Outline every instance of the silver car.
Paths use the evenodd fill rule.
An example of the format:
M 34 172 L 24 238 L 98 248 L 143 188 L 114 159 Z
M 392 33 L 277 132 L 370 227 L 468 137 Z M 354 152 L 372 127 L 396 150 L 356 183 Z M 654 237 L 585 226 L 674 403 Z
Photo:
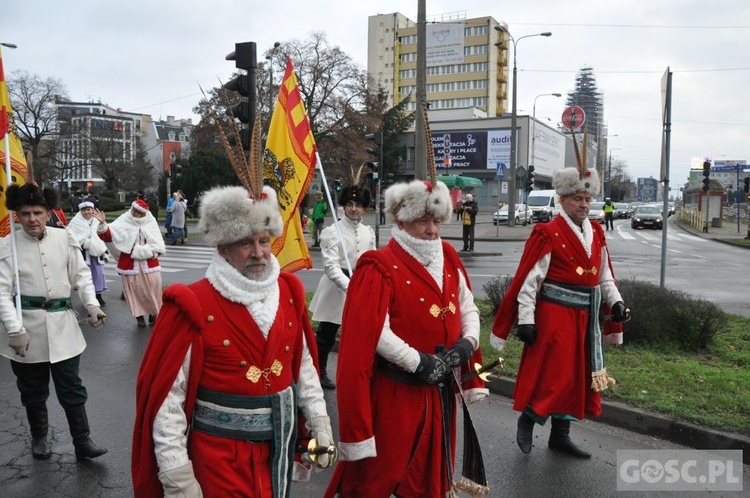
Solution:
M 516 204 L 515 207 L 516 211 L 515 224 L 519 224 L 525 221 L 531 223 L 533 215 L 531 209 L 524 204 Z M 496 225 L 500 223 L 507 223 L 508 219 L 508 206 L 507 204 L 494 213 L 493 218 L 493 224 Z M 524 212 L 525 211 L 526 216 L 524 219 Z
M 591 202 L 589 206 L 589 210 L 588 219 L 591 221 L 596 221 L 601 224 L 605 222 L 603 206 L 604 208 L 604 202 L 600 202 Z

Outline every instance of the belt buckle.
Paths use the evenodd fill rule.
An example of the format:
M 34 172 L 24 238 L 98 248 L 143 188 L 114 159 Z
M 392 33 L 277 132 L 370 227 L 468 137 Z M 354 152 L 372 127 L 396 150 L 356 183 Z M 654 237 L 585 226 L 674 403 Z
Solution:
M 43 303 L 42 302 L 41 309 L 47 310 L 53 308 L 54 304 L 53 302 L 48 300 Z

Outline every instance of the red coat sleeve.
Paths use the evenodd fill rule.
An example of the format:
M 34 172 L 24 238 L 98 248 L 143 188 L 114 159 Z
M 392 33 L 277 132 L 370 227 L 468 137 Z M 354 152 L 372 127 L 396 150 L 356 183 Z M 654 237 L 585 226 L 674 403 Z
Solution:
M 134 427 L 131 469 L 135 497 L 148 497 L 163 496 L 163 490 L 158 477 L 158 470 L 152 437 L 154 420 L 176 377 L 190 346 L 192 345 L 190 372 L 200 372 L 203 357 L 202 344 L 199 338 L 202 327 L 202 309 L 199 301 L 191 289 L 182 284 L 176 284 L 169 287 L 164 291 L 163 304 L 159 314 L 159 318 L 153 328 L 141 365 L 136 386 L 136 418 Z M 198 383 L 198 375 L 189 375 L 188 391 L 185 404 L 187 417 L 190 421 Z

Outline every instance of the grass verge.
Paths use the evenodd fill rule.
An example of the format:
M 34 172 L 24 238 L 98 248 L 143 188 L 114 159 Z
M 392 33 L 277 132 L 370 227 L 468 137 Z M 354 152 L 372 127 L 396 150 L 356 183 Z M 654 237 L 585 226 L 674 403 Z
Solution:
M 726 330 L 716 336 L 705 352 L 686 352 L 669 345 L 651 345 L 605 346 L 605 360 L 610 374 L 618 383 L 603 394 L 605 399 L 613 400 L 679 420 L 690 422 L 719 430 L 739 433 L 750 437 L 750 376 L 747 372 L 750 365 L 750 319 L 728 314 Z M 516 377 L 523 344 L 514 337 L 509 339 L 501 354 L 488 344 L 493 318 L 489 303 L 478 300 L 477 304 L 482 314 L 481 341 L 485 359 L 503 356 L 506 376 Z

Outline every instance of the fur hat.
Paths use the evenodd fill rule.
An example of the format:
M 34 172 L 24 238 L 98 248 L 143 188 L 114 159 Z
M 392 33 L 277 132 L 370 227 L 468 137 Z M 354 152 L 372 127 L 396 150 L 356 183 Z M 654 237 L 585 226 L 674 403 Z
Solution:
M 582 179 L 577 168 L 573 167 L 567 167 L 553 172 L 552 185 L 556 192 L 560 196 L 565 196 L 574 194 L 580 191 L 585 191 L 592 196 L 598 195 L 600 191 L 600 182 L 598 174 L 595 169 L 587 169 Z
M 23 206 L 42 206 L 48 210 L 57 208 L 58 204 L 58 198 L 57 191 L 51 188 L 45 188 L 43 189 L 36 185 L 32 184 L 27 184 L 20 186 L 13 184 L 8 187 L 6 191 L 6 207 L 10 210 L 16 211 Z
M 149 207 L 147 202 L 141 198 L 137 198 L 131 205 L 131 207 L 142 213 L 148 213 L 149 211 Z
M 427 181 L 416 180 L 409 183 L 396 183 L 385 191 L 385 213 L 391 222 L 398 220 L 404 222 L 411 222 L 422 217 L 429 212 L 442 222 L 448 222 L 452 217 L 452 205 L 449 190 L 445 184 L 438 181 L 434 185 Z
M 85 208 L 94 208 L 95 206 L 93 202 L 87 200 L 80 202 L 78 205 L 79 210 L 81 210 Z
M 338 199 L 339 205 L 343 206 L 352 201 L 362 204 L 366 209 L 370 207 L 372 198 L 369 189 L 358 185 L 351 185 L 343 188 Z
M 243 187 L 217 187 L 206 192 L 200 202 L 200 217 L 199 228 L 206 236 L 207 241 L 213 245 L 228 244 L 267 230 L 274 237 L 280 236 L 283 231 L 283 222 L 279 209 L 277 195 L 272 188 L 264 186 L 259 199 L 255 200 L 250 197 L 248 190 Z

